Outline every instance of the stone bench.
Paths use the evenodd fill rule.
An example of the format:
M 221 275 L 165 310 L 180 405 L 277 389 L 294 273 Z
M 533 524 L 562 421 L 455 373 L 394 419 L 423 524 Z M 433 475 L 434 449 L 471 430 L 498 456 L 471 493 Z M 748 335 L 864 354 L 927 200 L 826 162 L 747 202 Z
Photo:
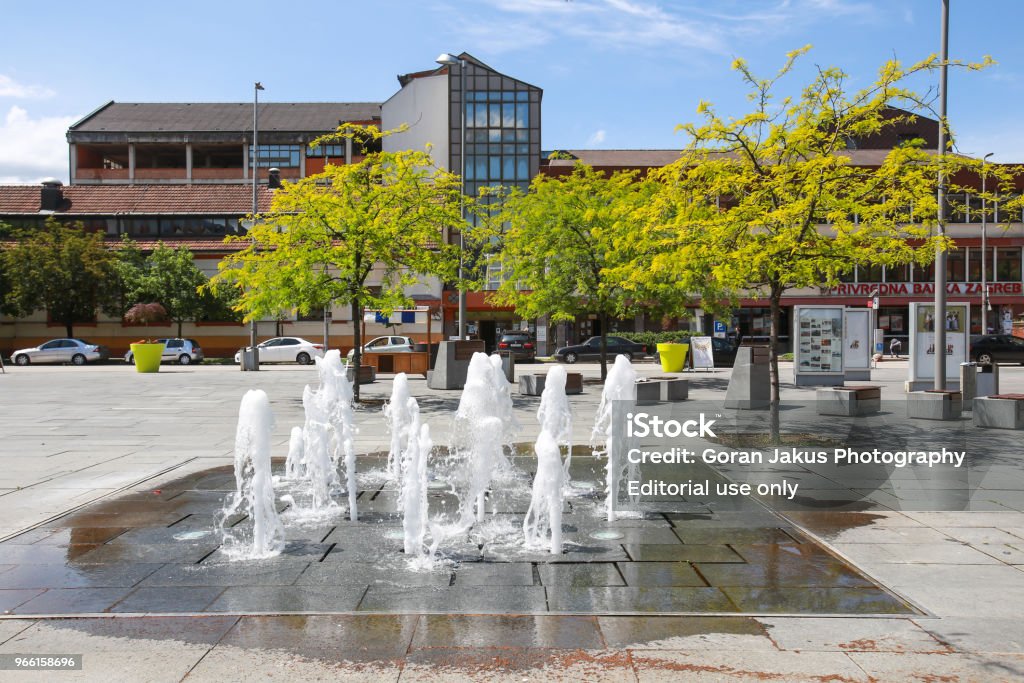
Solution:
M 959 419 L 963 411 L 963 397 L 961 391 L 949 390 L 926 390 L 917 392 L 912 392 L 907 395 L 907 417 L 915 419 L 948 420 Z
M 539 396 L 542 394 L 546 383 L 546 373 L 536 373 L 534 374 L 524 374 L 519 377 L 519 393 L 524 395 Z M 582 373 L 571 373 L 567 373 L 566 390 L 566 395 L 579 394 L 583 393 L 583 378 Z
M 1024 429 L 1024 394 L 1002 394 L 973 399 L 972 421 L 974 426 L 979 427 L 1020 430 Z
M 816 391 L 817 414 L 852 417 L 875 413 L 881 410 L 881 386 L 847 386 L 845 387 L 835 387 L 821 388 Z
M 636 381 L 636 396 L 638 405 L 648 405 L 661 402 L 671 402 L 688 400 L 688 380 L 683 378 L 668 376 L 657 376 Z

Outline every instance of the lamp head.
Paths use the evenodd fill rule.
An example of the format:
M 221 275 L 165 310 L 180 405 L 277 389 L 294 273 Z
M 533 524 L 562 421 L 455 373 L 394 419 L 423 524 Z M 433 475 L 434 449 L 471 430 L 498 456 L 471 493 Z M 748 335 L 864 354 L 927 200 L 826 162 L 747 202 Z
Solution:
M 441 53 L 435 60 L 436 63 L 443 65 L 452 66 L 460 64 L 460 59 L 457 57 L 448 53 Z

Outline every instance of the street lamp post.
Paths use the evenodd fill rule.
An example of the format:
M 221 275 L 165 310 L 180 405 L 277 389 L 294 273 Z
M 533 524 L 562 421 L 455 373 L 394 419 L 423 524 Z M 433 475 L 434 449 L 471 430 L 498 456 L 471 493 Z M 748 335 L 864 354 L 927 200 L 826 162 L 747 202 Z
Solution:
M 459 65 L 460 79 L 460 122 L 461 126 L 460 147 L 460 215 L 462 222 L 460 226 L 459 244 L 460 250 L 458 276 L 460 282 L 458 288 L 458 308 L 457 335 L 460 340 L 466 339 L 466 294 L 461 282 L 463 278 L 463 262 L 465 214 L 465 200 L 466 188 L 465 184 L 466 168 L 466 60 L 447 53 L 442 53 L 435 61 L 440 64 L 450 66 Z
M 942 0 L 941 27 L 941 51 L 939 101 L 940 109 L 939 113 L 940 123 L 938 138 L 938 155 L 940 163 L 937 194 L 938 205 L 937 226 L 937 235 L 941 238 L 945 237 L 945 211 L 946 179 L 942 164 L 946 153 L 947 135 L 947 111 L 948 35 L 949 0 Z M 936 247 L 934 287 L 934 340 L 935 344 L 934 365 L 934 381 L 933 388 L 938 392 L 946 389 L 946 286 L 947 282 L 945 250 L 941 243 Z
M 253 118 L 252 163 L 252 206 L 253 226 L 255 226 L 255 218 L 259 210 L 258 201 L 258 110 L 258 92 L 265 89 L 260 82 L 254 82 Z M 250 344 L 252 363 L 248 370 L 259 371 L 259 354 L 257 344 L 257 323 L 254 318 L 250 323 Z
M 987 160 L 995 153 L 987 153 L 982 160 L 981 192 L 982 196 L 982 225 L 981 248 L 982 252 L 981 269 L 982 300 L 981 315 L 981 334 L 988 334 L 988 316 L 989 300 L 987 276 L 987 207 L 986 190 Z

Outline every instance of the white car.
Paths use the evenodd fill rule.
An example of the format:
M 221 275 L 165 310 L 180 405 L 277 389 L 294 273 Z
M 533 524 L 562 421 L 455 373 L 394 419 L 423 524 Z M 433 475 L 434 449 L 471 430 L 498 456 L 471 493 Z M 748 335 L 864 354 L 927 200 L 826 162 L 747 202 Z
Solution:
M 317 344 L 298 337 L 279 337 L 267 340 L 257 345 L 259 359 L 259 363 L 294 362 L 303 365 L 313 363 L 315 358 L 324 356 L 324 349 L 322 344 Z M 234 355 L 235 363 L 241 363 L 241 350 Z
M 65 338 L 51 340 L 34 347 L 16 350 L 10 355 L 15 365 L 24 366 L 34 363 L 65 363 L 69 362 L 75 365 L 84 365 L 88 362 L 107 360 L 110 356 L 109 350 L 106 346 L 98 345 L 76 338 Z
M 412 352 L 413 348 L 414 342 L 411 338 L 402 336 L 383 336 L 374 339 L 363 346 L 362 353 L 401 353 Z M 350 359 L 354 356 L 355 349 L 351 349 L 346 356 Z

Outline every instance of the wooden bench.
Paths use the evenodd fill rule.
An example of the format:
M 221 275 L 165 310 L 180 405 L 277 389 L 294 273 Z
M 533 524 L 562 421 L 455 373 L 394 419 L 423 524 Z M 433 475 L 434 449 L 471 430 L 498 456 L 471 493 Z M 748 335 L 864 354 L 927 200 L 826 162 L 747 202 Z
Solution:
M 817 409 L 817 415 L 832 415 L 849 417 L 866 415 L 878 412 L 881 408 L 881 386 L 844 386 L 820 388 L 816 391 Z

